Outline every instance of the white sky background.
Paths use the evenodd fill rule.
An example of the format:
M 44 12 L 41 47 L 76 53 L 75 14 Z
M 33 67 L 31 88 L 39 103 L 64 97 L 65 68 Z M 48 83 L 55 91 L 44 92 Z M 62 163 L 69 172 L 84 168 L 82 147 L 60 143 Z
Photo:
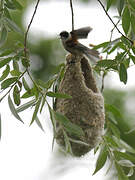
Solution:
M 2 116 L 2 139 L 0 143 L 0 179 L 4 180 L 63 180 L 75 179 L 95 180 L 99 179 L 104 180 L 105 172 L 101 171 L 94 176 L 91 176 L 93 172 L 95 165 L 95 158 L 92 151 L 84 157 L 79 159 L 75 158 L 67 157 L 63 158 L 57 151 L 56 145 L 53 154 L 51 148 L 52 142 L 51 125 L 46 110 L 40 119 L 43 123 L 45 130 L 45 134 L 34 124 L 29 128 L 29 122 L 31 121 L 32 111 L 30 110 L 20 115 L 24 118 L 25 126 L 19 122 L 12 116 L 10 111 L 7 105 L 7 99 L 5 99 L 3 103 L 0 104 L 0 108 Z M 63 30 L 71 30 L 71 13 L 70 9 L 69 4 L 64 1 L 59 2 L 53 1 L 49 1 L 40 3 L 38 10 L 30 31 L 35 39 L 38 39 L 39 36 L 52 36 L 56 37 Z M 90 34 L 88 39 L 82 42 L 86 44 L 92 43 L 97 44 L 109 40 L 110 35 L 110 31 L 113 27 L 108 18 L 105 14 L 102 9 L 99 5 L 93 6 L 93 4 L 80 4 L 74 3 L 75 27 L 78 28 L 86 26 L 90 26 L 94 29 Z M 126 86 L 122 83 L 120 83 L 118 75 L 115 72 L 111 77 L 110 86 L 116 88 L 128 89 L 134 86 L 135 82 L 134 73 L 133 74 L 134 67 L 131 67 L 128 72 L 129 79 Z M 32 6 L 28 10 L 24 18 L 26 19 L 25 25 L 28 24 L 34 9 Z M 116 15 L 114 12 L 110 12 L 111 16 Z

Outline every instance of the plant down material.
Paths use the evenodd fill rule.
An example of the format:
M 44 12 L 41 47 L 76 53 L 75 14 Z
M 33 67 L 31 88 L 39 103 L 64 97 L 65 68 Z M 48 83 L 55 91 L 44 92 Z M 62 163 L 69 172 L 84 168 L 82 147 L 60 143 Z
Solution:
M 72 55 L 68 55 L 66 58 L 67 63 L 63 79 L 60 83 L 58 91 L 60 93 L 64 93 L 72 96 L 72 98 L 66 99 L 56 99 L 56 111 L 62 114 L 68 118 L 70 122 L 78 126 L 82 129 L 84 133 L 79 136 L 74 134 L 69 131 L 66 131 L 61 123 L 57 121 L 56 130 L 56 137 L 57 143 L 66 148 L 65 136 L 64 132 L 66 132 L 69 139 L 70 144 L 72 151 L 73 156 L 80 156 L 85 154 L 88 152 L 98 144 L 101 138 L 102 132 L 103 132 L 105 115 L 104 114 L 104 101 L 103 97 L 99 91 L 97 87 L 96 82 L 92 73 L 91 67 L 86 58 L 81 56 L 76 57 Z

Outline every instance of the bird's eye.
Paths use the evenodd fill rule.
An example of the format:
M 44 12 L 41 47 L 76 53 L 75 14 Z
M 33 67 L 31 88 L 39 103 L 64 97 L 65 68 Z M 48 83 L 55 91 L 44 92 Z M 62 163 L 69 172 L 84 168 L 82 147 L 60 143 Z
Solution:
M 70 37 L 69 36 L 69 33 L 66 31 L 64 31 L 60 33 L 60 36 L 66 38 Z

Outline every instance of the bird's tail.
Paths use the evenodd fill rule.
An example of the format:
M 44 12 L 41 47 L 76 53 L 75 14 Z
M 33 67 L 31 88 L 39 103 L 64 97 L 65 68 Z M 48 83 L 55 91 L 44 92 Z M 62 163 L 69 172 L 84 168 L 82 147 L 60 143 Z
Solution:
M 85 51 L 85 55 L 94 63 L 95 63 L 99 60 L 100 60 L 99 52 L 96 50 L 87 48 Z

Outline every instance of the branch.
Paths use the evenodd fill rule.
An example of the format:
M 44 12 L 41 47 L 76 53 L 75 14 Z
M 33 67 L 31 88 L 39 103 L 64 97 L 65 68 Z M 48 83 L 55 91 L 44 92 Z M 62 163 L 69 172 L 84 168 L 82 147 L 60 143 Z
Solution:
M 37 1 L 33 14 L 29 24 L 25 33 L 24 42 L 24 52 L 26 58 L 27 56 L 27 41 L 28 33 L 32 23 L 37 10 L 40 0 L 37 0 Z
M 112 19 L 106 10 L 103 4 L 100 0 L 96 0 L 99 2 L 103 9 L 106 14 L 114 26 L 121 35 L 125 38 L 132 44 L 133 44 L 133 41 L 127 37 L 119 30 L 117 26 Z
M 73 5 L 72 0 L 70 0 L 70 4 L 72 17 L 72 32 L 74 29 L 74 16 Z

